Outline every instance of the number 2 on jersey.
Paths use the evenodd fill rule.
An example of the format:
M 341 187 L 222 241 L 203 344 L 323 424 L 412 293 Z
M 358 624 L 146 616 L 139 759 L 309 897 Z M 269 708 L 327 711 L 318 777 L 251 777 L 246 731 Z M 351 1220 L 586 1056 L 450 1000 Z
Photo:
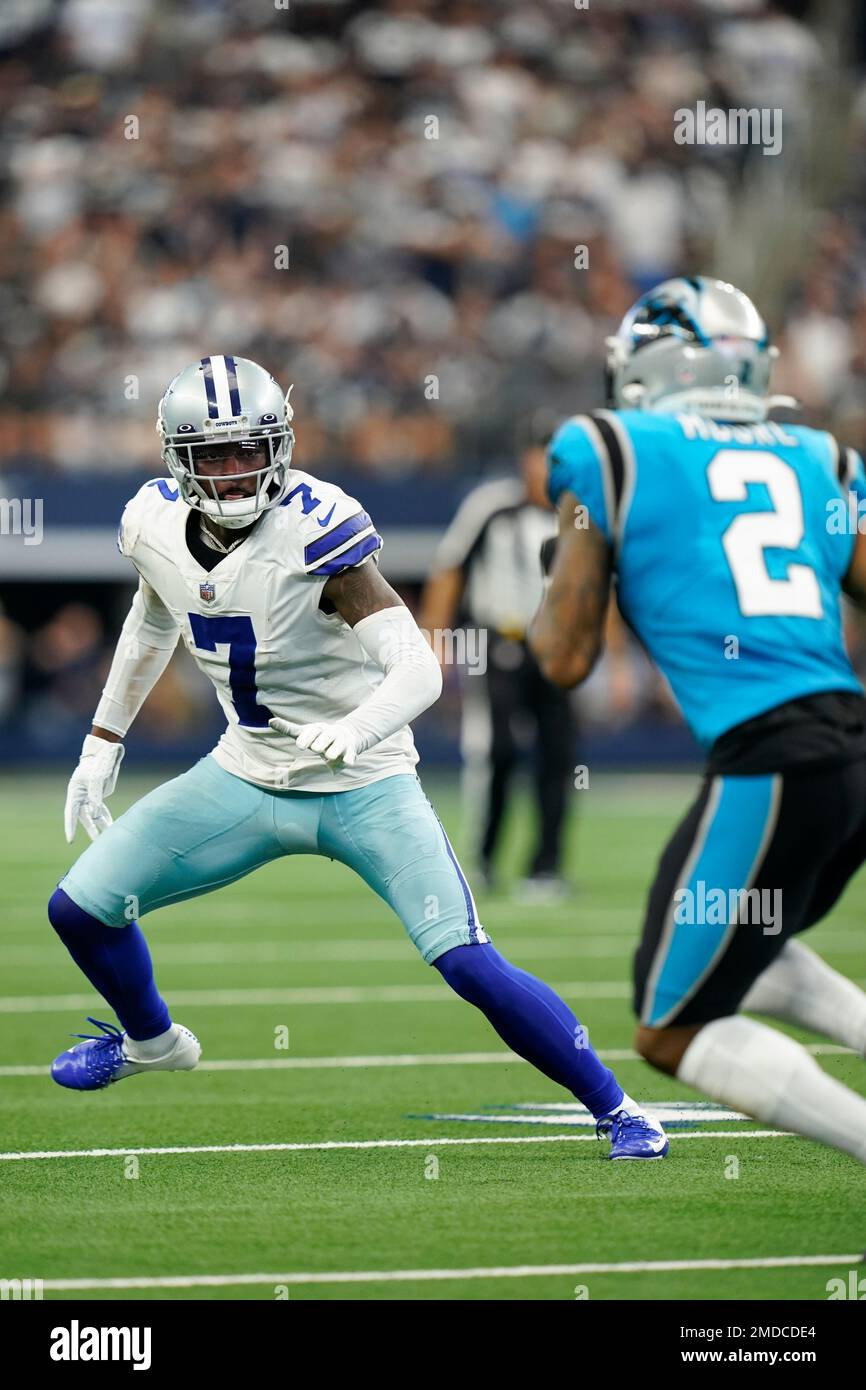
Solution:
M 718 501 L 746 501 L 750 484 L 765 484 L 773 510 L 739 513 L 722 534 L 722 544 L 735 584 L 741 612 L 746 616 L 794 616 L 822 618 L 823 610 L 819 584 L 813 568 L 803 563 L 788 563 L 786 578 L 771 578 L 764 553 L 768 548 L 794 550 L 801 544 L 805 531 L 802 496 L 796 471 L 779 456 L 770 452 L 723 449 L 716 453 L 708 467 L 707 476 L 712 497 Z
M 256 685 L 256 639 L 251 619 L 248 615 L 236 616 L 212 616 L 190 613 L 188 615 L 195 644 L 198 649 L 215 653 L 218 645 L 228 645 L 229 681 L 233 704 L 241 725 L 252 727 L 266 727 L 273 714 L 270 709 L 258 703 Z

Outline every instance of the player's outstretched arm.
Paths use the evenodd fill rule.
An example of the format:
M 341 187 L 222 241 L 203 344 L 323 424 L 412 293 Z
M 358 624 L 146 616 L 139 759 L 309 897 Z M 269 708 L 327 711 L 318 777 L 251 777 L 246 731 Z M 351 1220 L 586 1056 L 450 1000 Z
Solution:
M 177 643 L 179 630 L 173 618 L 151 587 L 142 579 L 121 632 L 104 690 L 95 714 L 91 732 L 84 740 L 80 761 L 69 783 L 64 813 L 64 828 L 67 841 L 72 844 L 79 821 L 93 840 L 113 822 L 105 801 L 115 788 L 124 751 L 122 740 L 149 693 L 165 669 Z
M 353 630 L 364 651 L 384 671 L 384 679 L 371 695 L 346 717 L 334 722 L 319 722 L 301 726 L 277 717 L 269 720 L 272 731 L 296 738 L 297 747 L 318 753 L 331 765 L 352 765 L 360 754 L 399 730 L 435 701 L 442 690 L 442 676 L 437 660 L 402 600 L 380 574 L 374 562 L 370 560 L 330 578 L 322 591 Z
M 573 493 L 564 492 L 559 505 L 559 530 L 553 559 L 550 583 L 529 632 L 529 645 L 545 677 L 558 686 L 573 687 L 587 678 L 601 650 L 609 595 L 611 571 L 608 545 L 602 533 L 592 524 L 575 526 L 575 517 L 585 515 Z

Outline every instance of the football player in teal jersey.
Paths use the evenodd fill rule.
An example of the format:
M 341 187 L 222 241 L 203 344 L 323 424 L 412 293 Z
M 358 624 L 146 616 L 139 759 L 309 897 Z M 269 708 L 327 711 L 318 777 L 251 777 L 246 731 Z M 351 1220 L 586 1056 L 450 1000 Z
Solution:
M 665 848 L 651 889 L 635 967 L 636 1047 L 653 1066 L 771 1125 L 824 1141 L 866 1161 L 866 1100 L 829 1077 L 794 1039 L 745 1015 L 757 1013 L 810 1029 L 866 1057 L 866 994 L 807 949 L 799 935 L 826 915 L 866 857 L 866 699 L 845 651 L 840 612 L 842 591 L 866 605 L 866 538 L 859 529 L 866 488 L 862 459 L 825 432 L 768 419 L 771 406 L 792 401 L 768 395 L 774 347 L 752 301 L 728 283 L 699 277 L 671 279 L 638 299 L 609 343 L 608 374 L 613 407 L 563 423 L 550 445 L 549 493 L 560 514 L 550 581 L 529 640 L 546 676 L 568 687 L 585 680 L 599 653 L 611 586 L 624 618 L 666 678 L 708 761 L 699 796 Z

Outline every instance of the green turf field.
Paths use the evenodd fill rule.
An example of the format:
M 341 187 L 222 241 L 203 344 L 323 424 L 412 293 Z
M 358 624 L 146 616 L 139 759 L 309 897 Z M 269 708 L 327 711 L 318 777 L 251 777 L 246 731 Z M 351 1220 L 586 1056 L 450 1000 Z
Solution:
M 430 1119 L 437 1114 L 496 1115 L 496 1107 L 567 1102 L 565 1094 L 521 1061 L 509 1059 L 484 1020 L 417 958 L 392 913 L 343 866 L 307 857 L 283 861 L 228 889 L 146 918 L 160 985 L 178 1019 L 199 1034 L 205 1054 L 196 1073 L 137 1077 L 90 1096 L 62 1091 L 44 1069 L 89 1013 L 106 1014 L 46 923 L 43 905 L 70 858 L 61 827 L 65 777 L 0 780 L 0 866 L 2 870 L 0 1057 L 2 1108 L 0 1278 L 43 1278 L 46 1297 L 269 1299 L 538 1299 L 827 1298 L 827 1280 L 847 1275 L 866 1243 L 863 1169 L 845 1156 L 738 1121 L 698 1121 L 673 1133 L 670 1157 L 662 1163 L 608 1164 L 601 1144 L 554 1112 L 501 1110 L 502 1121 Z M 646 885 L 663 841 L 690 798 L 692 781 L 595 778 L 579 798 L 582 817 L 571 857 L 581 892 L 565 906 L 527 909 L 505 894 L 478 898 L 484 923 L 502 951 L 562 990 L 631 1094 L 656 1103 L 693 1099 L 687 1089 L 650 1071 L 631 1050 L 630 961 Z M 834 966 L 866 982 L 866 878 L 860 876 L 830 920 L 809 938 Z M 860 1059 L 830 1049 L 819 1060 L 832 1074 L 866 1094 L 866 1068 Z M 527 807 L 514 809 L 504 860 L 518 873 L 528 837 Z M 454 789 L 428 781 L 428 789 L 459 846 Z M 115 815 L 157 780 L 128 775 L 111 803 Z

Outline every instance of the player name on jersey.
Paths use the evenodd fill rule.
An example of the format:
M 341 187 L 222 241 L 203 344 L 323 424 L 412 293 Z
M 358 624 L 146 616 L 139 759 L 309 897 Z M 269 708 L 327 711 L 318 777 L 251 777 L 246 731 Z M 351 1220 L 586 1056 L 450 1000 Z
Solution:
M 681 415 L 675 417 L 686 439 L 698 439 L 726 443 L 765 445 L 783 445 L 787 447 L 799 447 L 800 440 L 780 422 L 768 421 L 748 425 L 733 423 L 729 424 L 697 415 Z

